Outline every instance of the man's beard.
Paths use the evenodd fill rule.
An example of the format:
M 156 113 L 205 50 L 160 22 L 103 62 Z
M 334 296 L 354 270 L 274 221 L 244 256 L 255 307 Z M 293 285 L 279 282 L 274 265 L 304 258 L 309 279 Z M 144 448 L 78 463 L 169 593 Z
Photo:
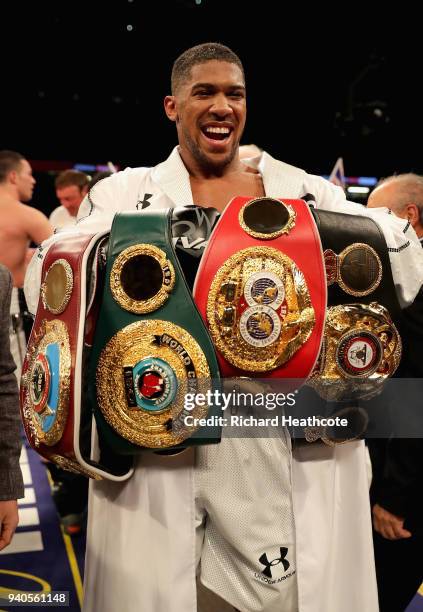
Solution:
M 207 156 L 198 145 L 190 136 L 186 131 L 184 136 L 187 146 L 195 160 L 203 171 L 209 174 L 223 174 L 224 169 L 230 164 L 238 153 L 239 140 L 235 141 L 234 142 L 232 147 L 225 158 L 214 161 L 212 157 Z

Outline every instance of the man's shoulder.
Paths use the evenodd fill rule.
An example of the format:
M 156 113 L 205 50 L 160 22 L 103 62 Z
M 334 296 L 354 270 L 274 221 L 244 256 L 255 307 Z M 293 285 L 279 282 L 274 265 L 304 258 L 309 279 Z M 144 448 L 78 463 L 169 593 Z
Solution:
M 94 198 L 104 194 L 104 195 L 108 194 L 113 195 L 138 189 L 140 183 L 151 173 L 151 168 L 145 167 L 129 168 L 129 167 L 124 170 L 113 174 L 97 182 L 92 188 L 89 193 L 90 198 Z

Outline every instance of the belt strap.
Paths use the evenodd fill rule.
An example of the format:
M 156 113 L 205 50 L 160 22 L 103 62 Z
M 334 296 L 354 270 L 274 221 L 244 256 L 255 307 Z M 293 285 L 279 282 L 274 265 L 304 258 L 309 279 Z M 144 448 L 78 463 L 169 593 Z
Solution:
M 197 310 L 172 245 L 170 227 L 172 210 L 154 210 L 141 213 L 120 213 L 115 216 L 111 231 L 102 304 L 94 340 L 90 372 L 93 405 L 99 429 L 104 439 L 119 453 L 132 454 L 146 448 L 183 448 L 190 444 L 207 443 L 220 440 L 220 428 L 185 428 L 184 421 L 186 416 L 213 414 L 214 408 L 199 409 L 197 405 L 191 413 L 182 406 L 184 392 L 195 392 L 219 377 L 217 362 L 211 339 Z
M 305 202 L 297 200 L 237 197 L 230 202 L 217 225 L 201 262 L 194 290 L 195 299 L 203 318 L 208 324 L 218 353 L 219 365 L 224 376 L 256 375 L 275 378 L 307 378 L 316 362 L 320 349 L 325 317 L 326 299 L 326 284 L 320 240 L 314 220 Z

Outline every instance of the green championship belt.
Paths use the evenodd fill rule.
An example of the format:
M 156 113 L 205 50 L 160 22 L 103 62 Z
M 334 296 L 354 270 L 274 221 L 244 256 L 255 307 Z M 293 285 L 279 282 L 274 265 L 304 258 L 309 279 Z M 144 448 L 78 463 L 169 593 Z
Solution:
M 212 396 L 212 385 L 218 385 L 219 371 L 211 339 L 193 300 L 172 245 L 170 224 L 172 209 L 116 214 L 111 230 L 103 295 L 94 338 L 89 375 L 91 400 L 100 435 L 114 451 L 123 454 L 135 454 L 146 448 L 155 449 L 183 448 L 187 445 L 218 442 L 220 438 L 220 428 L 213 425 L 220 409 L 201 398 L 196 401 L 199 394 L 205 395 L 209 401 Z

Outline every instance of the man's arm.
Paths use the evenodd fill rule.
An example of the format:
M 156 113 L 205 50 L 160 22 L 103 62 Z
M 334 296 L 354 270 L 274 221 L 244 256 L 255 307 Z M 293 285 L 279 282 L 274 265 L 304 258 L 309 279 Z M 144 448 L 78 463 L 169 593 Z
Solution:
M 9 544 L 18 523 L 17 499 L 24 496 L 23 480 L 19 464 L 19 458 L 21 445 L 20 436 L 20 424 L 18 400 L 18 387 L 14 373 L 15 365 L 10 353 L 9 337 L 11 282 L 10 275 L 1 267 L 0 272 L 0 433 L 0 550 Z
M 25 206 L 25 227 L 30 241 L 38 245 L 53 235 L 53 228 L 46 216 L 41 212 L 29 206 Z

